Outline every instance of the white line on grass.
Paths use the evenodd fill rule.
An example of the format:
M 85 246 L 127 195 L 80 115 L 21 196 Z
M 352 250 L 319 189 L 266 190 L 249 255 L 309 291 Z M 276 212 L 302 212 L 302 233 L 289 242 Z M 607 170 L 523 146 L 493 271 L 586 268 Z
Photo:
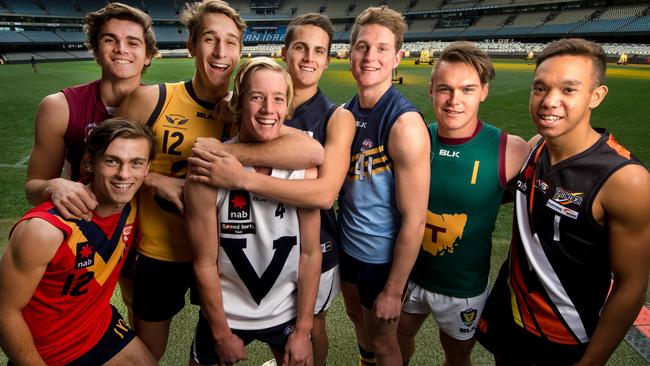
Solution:
M 2 163 L 0 164 L 0 168 L 16 168 L 20 169 L 25 168 L 28 166 L 26 164 L 29 159 L 30 155 L 28 153 L 28 155 L 24 157 L 20 160 L 14 164 L 6 164 Z

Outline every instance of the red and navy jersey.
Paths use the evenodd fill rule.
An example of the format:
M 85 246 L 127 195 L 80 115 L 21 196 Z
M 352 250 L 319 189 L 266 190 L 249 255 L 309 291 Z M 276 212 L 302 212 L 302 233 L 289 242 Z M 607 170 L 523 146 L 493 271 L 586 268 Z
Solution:
M 594 199 L 606 180 L 616 171 L 629 164 L 641 164 L 639 160 L 615 141 L 612 135 L 604 130 L 598 130 L 602 137 L 589 149 L 551 166 L 545 141 L 541 140 L 533 150 L 518 178 L 517 185 L 512 244 L 509 260 L 503 266 L 509 266 L 507 271 L 503 268 L 495 286 L 508 286 L 512 313 L 514 321 L 528 332 L 558 344 L 583 344 L 588 342 L 595 329 L 610 286 L 611 272 L 608 255 L 608 236 L 607 227 L 598 223 L 591 214 Z
M 327 98 L 319 88 L 316 94 L 297 108 L 294 112 L 292 119 L 285 121 L 285 125 L 306 131 L 315 139 L 323 145 L 325 144 L 328 122 L 338 106 Z M 323 257 L 321 272 L 325 272 L 338 265 L 338 235 L 335 214 L 333 208 L 326 210 L 321 210 L 321 227 L 320 240 Z
M 64 220 L 49 201 L 30 210 L 20 221 L 36 218 L 41 218 L 64 232 L 64 239 L 54 256 L 48 264 L 44 274 L 28 304 L 21 312 L 31 332 L 38 352 L 48 365 L 64 365 L 76 359 L 91 349 L 99 340 L 105 332 L 111 320 L 112 311 L 109 303 L 117 283 L 120 271 L 135 235 L 134 228 L 137 206 L 134 201 L 127 204 L 121 212 L 104 218 L 94 215 L 92 221 L 74 220 Z

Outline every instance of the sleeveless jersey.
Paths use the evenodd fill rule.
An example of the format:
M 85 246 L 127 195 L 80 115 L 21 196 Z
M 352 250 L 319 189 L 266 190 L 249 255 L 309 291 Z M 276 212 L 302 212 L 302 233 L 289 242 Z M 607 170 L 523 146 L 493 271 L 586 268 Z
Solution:
M 318 89 L 317 93 L 311 98 L 302 104 L 294 111 L 293 118 L 284 122 L 285 125 L 309 132 L 311 136 L 317 140 L 323 145 L 325 144 L 326 135 L 328 123 L 330 118 L 338 106 L 332 102 Z M 320 239 L 323 256 L 321 272 L 325 272 L 337 265 L 338 261 L 338 237 L 336 220 L 333 208 L 326 210 L 321 210 L 321 228 Z
M 358 94 L 344 106 L 355 116 L 357 127 L 351 150 L 350 167 L 339 198 L 341 210 L 340 224 L 341 246 L 345 253 L 363 262 L 379 264 L 387 263 L 392 261 L 394 243 L 401 225 L 401 216 L 396 207 L 395 190 L 395 178 L 392 169 L 392 162 L 388 149 L 388 140 L 391 128 L 395 122 L 402 114 L 413 111 L 420 112 L 392 85 L 371 109 L 360 107 Z
M 220 244 L 218 263 L 223 299 L 224 310 L 230 327 L 234 329 L 249 330 L 270 328 L 295 318 L 297 313 L 298 269 L 300 250 L 300 237 L 298 216 L 296 208 L 241 190 L 229 190 L 219 189 L 217 200 Z M 272 169 L 272 177 L 284 179 L 304 179 L 304 170 L 291 171 Z
M 479 122 L 474 136 L 468 139 L 445 139 L 437 135 L 438 124 L 430 124 L 431 142 L 431 177 L 443 177 L 439 179 L 431 179 L 430 186 L 426 227 L 418 258 L 411 274 L 411 279 L 426 290 L 454 297 L 468 298 L 477 296 L 484 292 L 487 286 L 492 245 L 492 235 L 497 214 L 501 203 L 505 185 L 504 162 L 507 135 L 495 127 Z
M 160 93 L 158 103 L 147 124 L 151 127 L 156 139 L 156 157 L 151 166 L 151 171 L 176 178 L 185 178 L 187 171 L 187 160 L 197 137 L 213 137 L 224 140 L 229 138 L 233 126 L 215 120 L 213 116 L 214 104 L 199 100 L 193 90 L 191 81 L 159 84 Z M 163 261 L 180 262 L 190 262 L 192 258 L 191 248 L 188 241 L 183 217 L 172 203 L 157 196 L 144 185 L 140 192 L 140 212 L 139 219 L 141 231 L 138 244 L 138 251 L 146 256 Z
M 84 145 L 85 139 L 91 130 L 98 124 L 111 116 L 107 110 L 100 97 L 99 89 L 100 79 L 92 82 L 62 90 L 68 105 L 69 117 L 64 139 L 66 149 L 65 156 L 67 164 L 65 174 L 72 180 L 77 181 L 81 178 L 80 171 L 80 166 L 84 151 Z
M 117 283 L 120 271 L 133 240 L 136 209 L 135 200 L 126 205 L 121 213 L 102 218 L 94 215 L 91 222 L 79 220 L 66 220 L 61 217 L 50 201 L 31 209 L 20 221 L 35 218 L 43 219 L 62 231 L 65 237 L 49 264 L 31 299 L 22 311 L 23 316 L 31 332 L 38 352 L 48 365 L 64 365 L 87 353 L 100 339 L 106 331 L 112 318 L 112 311 L 109 303 Z
M 518 178 L 516 196 L 512 243 L 509 259 L 504 265 L 494 287 L 503 286 L 510 299 L 500 299 L 511 307 L 514 322 L 530 333 L 560 344 L 583 344 L 588 342 L 595 329 L 610 286 L 611 270 L 608 260 L 608 236 L 606 227 L 596 222 L 592 215 L 592 206 L 594 199 L 604 183 L 617 170 L 629 164 L 640 164 L 639 160 L 615 141 L 612 135 L 604 130 L 598 130 L 601 135 L 600 139 L 588 149 L 553 166 L 550 163 L 545 141 L 541 140 L 533 150 Z

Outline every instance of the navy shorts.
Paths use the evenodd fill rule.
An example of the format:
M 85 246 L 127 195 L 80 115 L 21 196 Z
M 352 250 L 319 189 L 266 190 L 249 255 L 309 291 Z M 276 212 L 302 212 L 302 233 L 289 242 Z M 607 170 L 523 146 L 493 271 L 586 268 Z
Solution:
M 368 309 L 372 309 L 376 298 L 383 290 L 389 276 L 392 265 L 392 263 L 376 264 L 363 262 L 350 256 L 341 249 L 340 254 L 339 262 L 341 277 L 341 281 L 356 284 L 357 289 L 363 306 Z
M 284 353 L 284 350 L 289 337 L 295 329 L 296 318 L 274 327 L 258 330 L 245 330 L 231 329 L 232 333 L 239 337 L 243 342 L 245 346 L 255 340 L 268 344 L 271 349 L 280 354 Z M 219 364 L 219 360 L 210 327 L 208 322 L 204 315 L 200 312 L 191 351 L 191 356 L 194 361 L 202 365 L 210 365 Z
M 185 307 L 185 296 L 189 288 L 191 301 L 194 305 L 199 303 L 196 289 L 192 262 L 168 262 L 155 259 L 139 254 L 135 262 L 134 275 L 133 312 L 138 318 L 149 322 L 157 322 L 170 319 Z

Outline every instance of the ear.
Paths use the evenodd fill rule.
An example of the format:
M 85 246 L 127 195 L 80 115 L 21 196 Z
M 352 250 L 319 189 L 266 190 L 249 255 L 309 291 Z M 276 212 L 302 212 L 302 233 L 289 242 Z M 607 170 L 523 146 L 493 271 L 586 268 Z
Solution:
M 489 83 L 486 83 L 486 84 L 482 86 L 480 101 L 483 102 L 487 97 L 489 93 Z
M 594 109 L 599 106 L 604 99 L 608 92 L 608 87 L 604 85 L 600 85 L 592 91 L 591 98 L 589 105 L 589 109 Z
M 190 56 L 194 57 L 194 48 L 190 37 L 188 37 L 186 41 L 186 48 L 187 48 L 190 55 Z
M 85 152 L 81 162 L 81 168 L 83 172 L 84 173 L 88 174 L 92 174 L 94 170 L 93 165 L 94 167 L 94 163 L 93 160 L 90 155 L 90 154 L 86 153 Z
M 428 92 L 429 98 L 430 100 L 433 96 L 433 83 L 431 79 L 428 84 Z
M 281 49 L 280 53 L 281 51 L 281 56 L 282 60 L 286 63 L 287 62 L 286 57 L 286 47 L 284 46 L 283 45 Z
M 393 69 L 395 69 L 400 65 L 402 53 L 399 49 L 395 55 L 395 62 L 393 66 Z

